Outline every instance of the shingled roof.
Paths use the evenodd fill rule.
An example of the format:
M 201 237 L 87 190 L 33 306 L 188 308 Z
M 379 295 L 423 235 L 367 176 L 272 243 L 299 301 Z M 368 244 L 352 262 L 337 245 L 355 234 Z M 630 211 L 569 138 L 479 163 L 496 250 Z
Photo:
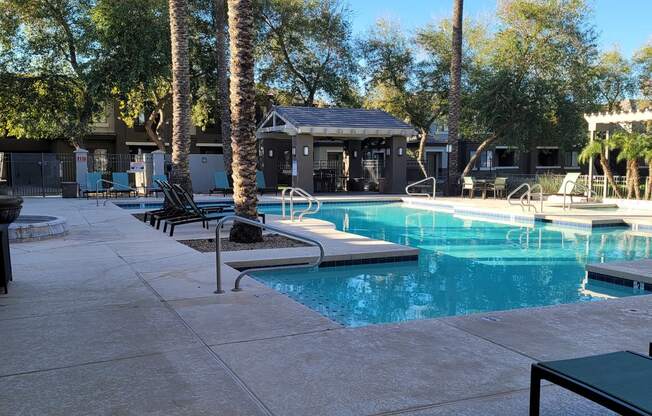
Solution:
M 304 133 L 320 136 L 344 137 L 349 136 L 362 136 L 366 137 L 399 135 L 406 136 L 412 136 L 416 134 L 415 129 L 410 125 L 381 110 L 341 108 L 292 107 L 278 106 L 272 109 L 258 130 L 263 133 L 280 132 L 292 135 Z

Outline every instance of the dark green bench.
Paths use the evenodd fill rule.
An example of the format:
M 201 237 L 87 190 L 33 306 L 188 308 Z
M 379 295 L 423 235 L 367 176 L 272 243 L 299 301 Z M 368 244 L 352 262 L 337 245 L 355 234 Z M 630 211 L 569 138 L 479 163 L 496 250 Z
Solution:
M 628 351 L 617 352 L 581 358 L 537 363 L 532 365 L 531 376 L 530 405 L 530 416 L 538 416 L 540 405 L 540 388 L 541 380 L 547 380 L 624 416 L 633 415 L 652 415 L 652 344 L 650 344 L 650 356 Z

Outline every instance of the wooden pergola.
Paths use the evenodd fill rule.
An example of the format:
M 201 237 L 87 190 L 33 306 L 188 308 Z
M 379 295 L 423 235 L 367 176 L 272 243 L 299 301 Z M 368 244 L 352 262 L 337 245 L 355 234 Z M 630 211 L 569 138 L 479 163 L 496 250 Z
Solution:
M 652 109 L 648 108 L 639 111 L 634 110 L 630 111 L 605 112 L 589 113 L 583 115 L 588 124 L 589 136 L 589 141 L 594 141 L 597 132 L 605 131 L 608 138 L 614 126 L 617 126 L 627 131 L 631 132 L 633 123 L 652 121 Z M 593 157 L 589 163 L 588 176 L 588 189 L 592 189 L 593 181 Z M 608 150 L 605 156 L 608 156 Z

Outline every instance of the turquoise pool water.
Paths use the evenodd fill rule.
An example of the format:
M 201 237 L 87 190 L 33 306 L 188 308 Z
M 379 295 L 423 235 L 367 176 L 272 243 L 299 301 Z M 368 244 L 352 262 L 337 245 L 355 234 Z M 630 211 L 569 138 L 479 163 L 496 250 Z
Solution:
M 650 257 L 651 238 L 636 236 L 627 228 L 601 228 L 591 231 L 538 224 L 533 228 L 506 225 L 454 217 L 450 214 L 407 208 L 395 203 L 381 204 L 325 204 L 317 217 L 334 223 L 339 230 L 420 248 L 419 261 L 319 268 L 314 271 L 302 270 L 259 272 L 254 275 L 259 281 L 343 325 L 356 326 L 548 305 L 589 301 L 633 295 L 632 289 L 601 282 L 584 283 L 584 267 L 586 263 Z M 279 207 L 265 206 L 265 212 L 278 213 Z

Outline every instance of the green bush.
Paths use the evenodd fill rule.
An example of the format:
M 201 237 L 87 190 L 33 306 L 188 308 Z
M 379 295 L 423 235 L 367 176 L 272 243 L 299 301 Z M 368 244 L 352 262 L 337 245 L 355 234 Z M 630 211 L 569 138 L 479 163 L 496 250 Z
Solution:
M 537 176 L 537 184 L 541 185 L 544 194 L 555 194 L 559 189 L 561 185 L 563 180 L 563 176 L 553 174 L 549 173 L 545 173 Z

